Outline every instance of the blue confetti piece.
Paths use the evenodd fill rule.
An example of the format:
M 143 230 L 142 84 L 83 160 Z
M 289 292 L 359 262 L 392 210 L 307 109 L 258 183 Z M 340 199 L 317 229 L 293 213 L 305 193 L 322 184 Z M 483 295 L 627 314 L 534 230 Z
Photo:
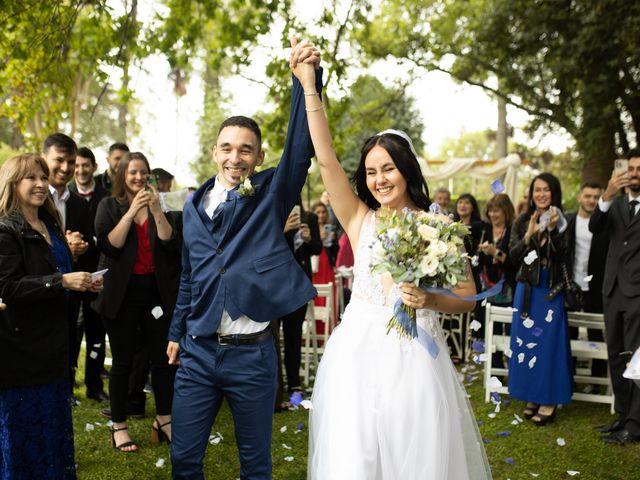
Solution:
M 473 381 L 477 378 L 477 375 L 469 374 L 467 376 L 467 383 L 469 383 Z
M 303 423 L 299 423 L 298 425 L 297 423 L 296 429 L 298 430 L 302 430 L 304 428 L 304 424 Z
M 485 349 L 484 346 L 484 342 L 480 340 L 474 340 L 472 344 L 472 350 L 475 352 L 480 353 L 484 353 Z
M 501 180 L 497 179 L 491 183 L 491 188 L 492 192 L 496 195 L 502 193 L 505 189 L 504 185 Z
M 543 329 L 538 327 L 534 327 L 532 330 L 532 335 L 536 337 L 538 337 L 543 333 Z
M 301 405 L 303 398 L 302 393 L 298 391 L 296 391 L 292 393 L 290 400 L 291 405 L 294 406 L 301 406 Z
M 497 432 L 497 434 L 496 435 L 500 437 L 506 437 L 510 436 L 510 432 L 508 431 L 500 431 L 502 432 Z
M 507 457 L 505 460 L 506 463 L 512 465 L 515 463 L 514 459 L 511 457 Z
M 501 401 L 501 397 L 499 393 L 497 392 L 491 392 L 491 398 L 492 398 L 495 403 L 496 401 L 496 403 Z

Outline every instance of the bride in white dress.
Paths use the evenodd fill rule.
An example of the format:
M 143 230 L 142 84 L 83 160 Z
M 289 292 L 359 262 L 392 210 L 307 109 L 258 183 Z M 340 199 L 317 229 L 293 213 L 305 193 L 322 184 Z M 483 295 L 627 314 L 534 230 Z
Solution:
M 310 422 L 308 478 L 314 480 L 343 480 L 484 479 L 492 477 L 473 415 L 448 353 L 437 319 L 437 311 L 454 313 L 472 310 L 474 302 L 427 293 L 410 284 L 395 285 L 389 274 L 373 275 L 370 270 L 372 247 L 375 240 L 376 210 L 381 206 L 396 209 L 426 210 L 429 206 L 428 191 L 409 138 L 401 131 L 384 132 L 369 139 L 363 147 L 361 160 L 354 178 L 355 193 L 333 150 L 330 133 L 320 98 L 315 92 L 315 71 L 312 65 L 300 63 L 292 56 L 291 67 L 304 88 L 309 127 L 325 187 L 331 198 L 332 207 L 351 241 L 355 254 L 354 282 L 351 300 L 340 323 L 328 341 L 315 381 Z M 420 337 L 412 340 L 402 339 L 392 330 L 388 335 L 386 324 L 393 314 L 392 307 L 397 298 L 417 310 Z M 454 291 L 461 296 L 473 295 L 475 291 L 470 272 L 468 279 Z M 435 358 L 424 345 L 431 338 L 440 349 Z

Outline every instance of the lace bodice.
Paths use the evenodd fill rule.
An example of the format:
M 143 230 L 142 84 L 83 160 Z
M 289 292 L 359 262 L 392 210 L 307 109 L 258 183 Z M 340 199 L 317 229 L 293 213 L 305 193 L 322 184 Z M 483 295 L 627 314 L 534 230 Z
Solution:
M 399 287 L 394 283 L 385 297 L 382 274 L 371 274 L 371 266 L 373 246 L 376 240 L 375 229 L 375 212 L 371 210 L 363 222 L 361 229 L 359 241 L 357 249 L 355 253 L 354 274 L 354 278 L 352 292 L 352 296 L 376 305 L 393 305 L 399 297 Z

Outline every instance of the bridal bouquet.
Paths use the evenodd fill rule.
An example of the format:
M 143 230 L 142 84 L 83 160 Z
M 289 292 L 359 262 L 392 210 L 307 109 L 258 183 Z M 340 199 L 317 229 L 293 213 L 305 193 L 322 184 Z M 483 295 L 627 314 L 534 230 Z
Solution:
M 395 283 L 405 282 L 413 283 L 422 288 L 439 288 L 450 289 L 467 278 L 468 256 L 464 251 L 463 238 L 470 233 L 468 227 L 458 222 L 453 222 L 447 217 L 441 214 L 430 212 L 415 212 L 405 209 L 399 213 L 395 210 L 383 209 L 379 218 L 376 241 L 373 247 L 372 266 L 372 273 L 389 272 Z M 387 324 L 387 334 L 394 327 L 401 337 L 413 338 L 417 337 L 416 310 L 399 300 L 394 307 L 394 315 Z

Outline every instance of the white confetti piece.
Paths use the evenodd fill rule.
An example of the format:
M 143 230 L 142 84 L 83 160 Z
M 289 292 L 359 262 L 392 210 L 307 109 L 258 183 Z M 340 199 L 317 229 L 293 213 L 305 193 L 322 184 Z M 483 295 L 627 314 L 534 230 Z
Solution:
M 98 344 L 93 344 L 93 348 L 98 349 L 102 346 L 102 343 L 96 343 Z
M 495 413 L 500 413 L 500 407 L 501 403 L 499 401 L 496 405 L 496 406 L 494 410 Z
M 475 363 L 479 363 L 480 361 L 478 355 L 473 355 L 472 360 Z
M 489 360 L 489 355 L 486 353 L 481 353 L 478 358 L 480 362 L 485 362 Z
M 223 436 L 220 432 L 216 432 L 217 436 L 222 440 L 225 438 Z
M 533 356 L 528 363 L 528 365 L 530 369 L 534 367 L 535 364 L 537 359 L 536 356 Z
M 532 349 L 537 346 L 537 343 L 531 342 L 529 343 L 527 343 L 526 346 L 528 349 Z
M 284 457 L 284 460 L 288 462 L 292 462 L 294 459 L 294 457 L 292 456 L 288 456 Z
M 513 425 L 519 425 L 519 422 L 518 421 L 514 419 L 511 423 Z
M 507 307 L 508 310 L 512 313 L 518 312 L 518 309 L 513 307 Z
M 90 357 L 91 358 L 95 360 L 98 356 L 98 352 L 92 350 L 89 355 Z
M 532 319 L 528 317 L 523 322 L 523 326 L 528 329 L 530 329 L 535 323 Z
M 530 472 L 530 475 L 533 477 L 539 477 L 539 474 L 537 473 Z
M 574 476 L 579 474 L 581 472 L 572 470 L 567 470 L 567 474 L 571 475 L 569 476 Z
M 486 306 L 487 302 L 487 298 L 486 298 L 481 302 L 481 306 L 484 307 Z
M 302 401 L 300 405 L 305 409 L 309 410 L 313 409 L 313 405 L 311 401 L 307 399 L 306 399 Z
M 518 357 L 518 363 L 523 363 L 525 358 L 525 354 L 523 353 L 519 353 L 517 359 Z
M 515 414 L 514 415 L 515 419 L 518 423 L 522 423 L 523 421 L 523 420 L 519 415 Z
M 553 320 L 553 316 L 554 312 L 552 309 L 549 309 L 546 315 L 545 319 L 547 322 L 551 322 Z
M 489 412 L 488 417 L 492 419 L 496 417 L 496 413 L 492 413 L 494 412 L 490 413 Z
M 285 449 L 290 450 L 293 448 L 289 446 L 288 445 L 283 443 L 282 446 Z
M 497 377 L 493 376 L 488 380 L 487 385 L 487 387 L 491 389 L 497 389 L 503 386 L 502 382 L 497 378 Z
M 94 424 L 88 423 L 85 426 L 85 432 L 89 432 L 94 430 L 95 428 Z
M 113 423 L 110 419 L 106 424 L 106 426 L 110 428 L 111 427 L 113 426 Z
M 159 306 L 155 306 L 151 311 L 151 313 L 154 317 L 156 319 L 160 318 L 163 314 L 163 311 L 161 307 Z
M 531 250 L 524 258 L 524 263 L 528 265 L 531 265 L 538 257 L 537 253 L 535 250 Z
M 481 324 L 479 321 L 475 320 L 474 320 L 470 323 L 469 327 L 470 325 L 471 330 L 476 331 L 480 329 L 482 325 Z
M 523 342 L 523 340 L 518 337 L 516 337 L 516 341 L 518 346 L 522 346 Z
M 565 446 L 566 444 L 566 442 L 564 438 L 560 437 L 559 436 L 556 440 L 557 445 L 560 446 Z
M 280 428 L 280 432 L 283 433 L 287 431 L 287 426 L 285 426 L 287 425 L 283 426 Z
M 592 280 L 593 276 L 594 275 L 587 275 L 589 276 L 585 276 L 583 280 L 585 283 L 589 283 Z
M 97 426 L 102 426 L 101 422 L 95 422 L 93 423 Z
M 511 358 L 513 352 L 512 351 L 508 346 L 504 351 L 504 355 L 508 358 Z
M 155 466 L 158 468 L 162 468 L 164 466 L 165 462 L 164 458 L 160 458 L 156 461 Z
M 212 445 L 216 445 L 220 443 L 221 442 L 221 438 L 217 436 L 211 436 L 209 440 L 209 443 Z

